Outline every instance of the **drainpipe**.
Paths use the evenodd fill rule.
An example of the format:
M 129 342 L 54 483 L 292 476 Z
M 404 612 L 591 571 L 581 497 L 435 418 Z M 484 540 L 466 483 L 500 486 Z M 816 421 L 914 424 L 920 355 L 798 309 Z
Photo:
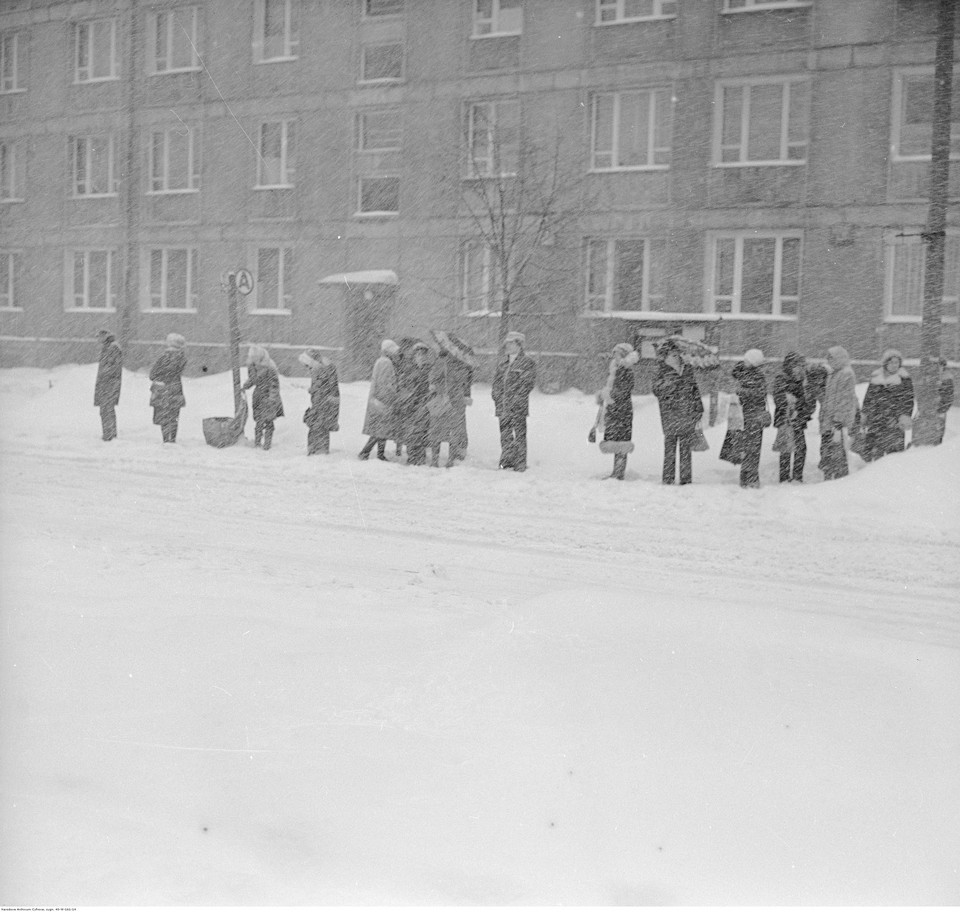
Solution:
M 127 52 L 123 58 L 125 89 L 126 140 L 124 154 L 124 175 L 121 184 L 121 197 L 124 253 L 123 260 L 123 284 L 119 309 L 118 341 L 123 352 L 128 356 L 128 346 L 133 334 L 136 311 L 139 305 L 139 244 L 141 176 L 140 172 L 139 135 L 137 127 L 137 89 L 140 77 L 137 67 L 137 50 L 140 39 L 139 16 L 136 0 L 129 0 L 126 18 L 125 41 Z

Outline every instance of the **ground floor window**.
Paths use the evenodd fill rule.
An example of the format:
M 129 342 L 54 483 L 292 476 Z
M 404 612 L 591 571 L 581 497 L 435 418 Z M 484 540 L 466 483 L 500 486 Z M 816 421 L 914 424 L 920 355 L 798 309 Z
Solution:
M 254 300 L 251 302 L 255 311 L 261 312 L 286 313 L 290 312 L 292 303 L 294 252 L 290 247 L 262 247 L 257 250 L 257 271 Z
M 147 251 L 149 266 L 148 310 L 197 310 L 197 298 L 198 254 L 196 248 L 152 248 Z
M 480 241 L 469 241 L 463 247 L 461 253 L 461 294 L 463 311 L 467 314 L 478 315 L 500 312 L 503 300 L 502 281 L 496 252 L 491 246 Z
M 586 292 L 585 309 L 596 312 L 639 311 L 657 311 L 662 309 L 664 301 L 664 259 L 666 251 L 666 240 L 651 238 L 609 238 L 587 240 Z
M 925 266 L 927 247 L 921 235 L 921 229 L 917 227 L 888 235 L 885 239 L 886 280 L 885 285 L 885 320 L 890 321 L 914 321 L 922 318 L 925 280 Z M 960 299 L 960 233 L 948 233 L 945 242 L 944 284 L 943 293 L 943 319 L 957 320 L 958 316 L 958 303 Z
M 0 310 L 11 310 L 22 309 L 18 294 L 20 255 L 18 251 L 8 251 L 0 250 Z
M 712 261 L 709 309 L 717 313 L 750 316 L 769 316 L 796 317 L 799 309 L 802 236 L 799 232 L 766 232 L 750 231 L 716 235 L 711 239 L 709 248 Z
M 80 310 L 115 310 L 119 280 L 119 272 L 116 251 L 108 249 L 73 250 L 69 255 L 72 268 L 72 279 L 70 293 L 67 299 L 67 309 Z

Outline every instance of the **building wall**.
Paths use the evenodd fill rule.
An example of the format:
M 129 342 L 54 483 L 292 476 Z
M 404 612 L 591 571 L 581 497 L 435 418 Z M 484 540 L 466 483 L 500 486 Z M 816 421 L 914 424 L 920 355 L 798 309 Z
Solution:
M 926 221 L 926 163 L 893 161 L 890 153 L 894 74 L 898 68 L 933 64 L 932 0 L 814 0 L 810 5 L 729 15 L 720 0 L 680 0 L 677 18 L 597 27 L 594 0 L 524 0 L 523 35 L 471 39 L 471 0 L 407 0 L 401 17 L 364 18 L 360 0 L 301 2 L 298 58 L 291 62 L 254 64 L 254 0 L 198 0 L 201 72 L 146 75 L 145 18 L 148 12 L 190 6 L 190 2 L 114 0 L 26 0 L 0 5 L 0 33 L 24 36 L 18 48 L 26 92 L 0 94 L 0 139 L 15 140 L 23 202 L 0 202 L 0 249 L 20 253 L 18 309 L 0 310 L 0 364 L 46 364 L 93 358 L 95 331 L 104 324 L 122 333 L 130 365 L 147 363 L 170 330 L 188 336 L 195 369 L 226 366 L 227 303 L 218 278 L 226 268 L 255 268 L 257 246 L 290 247 L 297 259 L 289 314 L 243 314 L 242 338 L 270 345 L 291 369 L 301 346 L 322 345 L 338 353 L 346 346 L 343 290 L 316 284 L 323 275 L 376 268 L 395 270 L 401 279 L 386 332 L 424 336 L 432 326 L 452 329 L 484 350 L 496 348 L 497 320 L 464 316 L 460 293 L 460 250 L 471 229 L 463 204 L 463 109 L 468 100 L 521 97 L 526 134 L 557 145 L 561 170 L 569 177 L 577 216 L 537 251 L 528 292 L 516 317 L 534 351 L 583 354 L 589 363 L 616 340 L 653 324 L 611 317 L 584 316 L 585 238 L 652 234 L 667 239 L 665 309 L 694 317 L 708 309 L 709 240 L 715 232 L 750 229 L 803 231 L 801 305 L 796 319 L 724 319 L 719 339 L 729 356 L 758 344 L 773 358 L 796 346 L 815 358 L 836 342 L 867 363 L 889 344 L 918 356 L 918 322 L 884 322 L 885 232 L 914 230 Z M 716 80 L 790 73 L 811 77 L 807 162 L 790 167 L 712 167 Z M 591 91 L 669 85 L 675 98 L 670 169 L 665 171 L 590 173 Z M 403 117 L 399 216 L 356 216 L 356 114 L 398 105 Z M 147 195 L 149 130 L 181 120 L 202 131 L 202 175 L 199 193 L 170 196 Z M 199 305 L 195 314 L 143 311 L 145 248 L 180 244 L 200 248 Z M 122 278 L 117 312 L 65 312 L 70 266 L 65 252 L 77 247 L 115 247 Z M 118 195 L 100 199 L 71 199 L 68 136 L 109 129 L 115 131 Z M 257 126 L 262 119 L 286 115 L 297 120 L 296 188 L 255 191 Z M 74 86 L 73 23 L 117 14 L 119 79 Z M 359 78 L 364 47 L 394 40 L 404 44 L 404 79 L 396 84 L 363 84 Z M 944 351 L 957 358 L 957 323 L 944 323 Z M 953 197 L 960 198 L 960 171 L 953 167 Z

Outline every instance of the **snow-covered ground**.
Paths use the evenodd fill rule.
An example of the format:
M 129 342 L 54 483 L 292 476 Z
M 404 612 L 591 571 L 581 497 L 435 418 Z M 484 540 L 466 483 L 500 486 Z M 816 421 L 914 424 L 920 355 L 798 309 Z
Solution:
M 582 904 L 956 904 L 960 899 L 960 412 L 951 413 L 946 443 L 865 465 L 854 455 L 849 479 L 822 484 L 813 429 L 807 485 L 777 485 L 772 431 L 765 435 L 761 490 L 740 490 L 736 468 L 716 459 L 725 428 L 708 429 L 711 451 L 694 456 L 694 485 L 675 489 L 658 484 L 661 438 L 655 400 L 636 397 L 635 442 L 626 483 L 604 480 L 613 461 L 585 441 L 596 407 L 586 394 L 533 395 L 528 473 L 497 472 L 498 438 L 488 389 L 475 389 L 468 463 L 448 471 L 356 460 L 367 384 L 347 384 L 331 457 L 305 457 L 306 379 L 283 379 L 285 410 L 271 451 L 205 446 L 200 419 L 231 409 L 230 374 L 188 380 L 178 445 L 164 447 L 151 420 L 145 376 L 125 374 L 117 441 L 104 445 L 92 400 L 95 365 L 0 371 L 0 685 L 0 903 L 7 905 Z

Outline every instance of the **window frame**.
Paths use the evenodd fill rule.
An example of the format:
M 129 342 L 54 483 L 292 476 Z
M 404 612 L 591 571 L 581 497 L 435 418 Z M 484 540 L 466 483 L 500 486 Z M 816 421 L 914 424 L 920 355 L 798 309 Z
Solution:
M 373 156 L 401 152 L 403 143 L 403 109 L 399 106 L 381 106 L 357 110 L 355 123 L 356 127 L 356 150 L 358 154 Z M 384 115 L 385 114 L 396 115 L 399 122 L 396 128 L 397 139 L 395 144 L 382 146 L 368 145 L 366 141 L 367 134 L 366 125 L 368 116 Z
M 6 288 L 0 286 L 0 312 L 22 312 L 24 309 L 21 303 L 18 303 L 19 296 L 18 292 L 21 286 L 21 275 L 23 251 L 18 248 L 0 248 L 0 260 L 6 260 L 7 277 Z
M 110 247 L 93 246 L 89 247 L 70 247 L 65 252 L 64 311 L 68 313 L 114 313 L 117 309 L 117 301 L 119 296 L 120 266 L 119 249 Z M 105 284 L 107 299 L 105 306 L 94 306 L 90 305 L 91 258 L 92 254 L 106 254 L 106 266 L 107 274 Z M 76 285 L 77 256 L 83 256 L 83 287 L 79 296 Z M 86 303 L 77 305 L 78 296 Z
M 459 254 L 459 291 L 461 315 L 471 317 L 499 316 L 502 310 L 504 291 L 501 285 L 499 271 L 496 267 L 496 259 L 497 253 L 493 246 L 480 237 L 472 237 L 461 242 Z M 478 309 L 470 309 L 469 304 L 472 299 L 469 292 L 470 266 L 473 256 L 473 251 L 482 254 L 481 269 L 482 282 L 481 301 L 485 306 Z
M 255 0 L 253 44 L 253 56 L 255 65 L 299 60 L 300 38 L 299 15 L 299 0 Z M 266 19 L 267 5 L 271 2 L 284 2 L 284 21 L 283 54 L 269 57 L 265 56 L 266 38 Z
M 297 119 L 292 117 L 266 120 L 260 122 L 257 131 L 258 145 L 257 149 L 256 162 L 255 190 L 276 189 L 291 189 L 295 186 L 297 139 Z M 264 183 L 265 159 L 263 152 L 264 130 L 272 126 L 280 126 L 281 136 L 280 175 L 282 180 L 278 183 Z M 293 139 L 291 144 L 290 135 L 290 129 L 293 125 Z M 293 145 L 292 154 L 289 148 Z
M 668 171 L 672 166 L 672 145 L 674 102 L 673 87 L 658 85 L 591 92 L 590 97 L 590 157 L 589 172 L 600 173 L 632 171 Z M 613 162 L 615 157 L 619 160 L 622 145 L 620 133 L 622 102 L 625 95 L 646 95 L 648 99 L 647 148 L 647 163 L 637 165 L 622 165 Z M 613 111 L 611 121 L 611 165 L 607 167 L 597 166 L 597 128 L 598 106 L 600 98 L 613 98 Z M 659 108 L 657 100 L 658 93 L 667 93 L 666 101 L 669 115 L 668 146 L 657 146 L 656 125 Z M 664 164 L 655 162 L 657 151 L 665 151 L 671 160 Z
M 181 123 L 177 126 L 157 127 L 148 131 L 148 157 L 147 178 L 149 187 L 145 195 L 152 196 L 200 193 L 202 179 L 202 159 L 200 153 L 200 127 Z M 188 187 L 170 187 L 170 166 L 169 162 L 170 148 L 169 134 L 185 127 L 189 132 L 188 152 Z M 164 138 L 162 179 L 162 187 L 157 187 L 158 178 L 156 174 L 155 137 L 162 134 Z
M 884 234 L 884 285 L 883 322 L 890 324 L 918 324 L 922 322 L 926 262 L 924 241 L 921 227 L 911 227 L 897 232 L 889 231 Z M 920 249 L 919 312 L 895 314 L 893 310 L 897 259 L 895 254 L 898 247 L 916 247 Z M 945 284 L 941 322 L 949 324 L 957 324 L 960 313 L 960 228 L 948 227 L 946 231 L 946 239 L 953 242 L 955 260 L 953 266 L 957 273 L 955 294 L 947 294 L 948 289 Z M 945 268 L 945 282 L 948 276 Z
M 18 179 L 18 144 L 15 138 L 0 138 L 0 149 L 4 150 L 0 158 L 0 204 L 19 203 L 24 201 L 24 197 L 18 194 L 20 181 Z M 9 187 L 9 196 L 6 192 Z
M 119 184 L 116 165 L 116 148 L 115 133 L 79 134 L 71 134 L 69 138 L 69 147 L 71 186 L 71 199 L 92 199 L 116 197 L 118 193 Z M 88 192 L 81 192 L 78 188 L 78 166 L 79 162 L 78 149 L 78 144 L 82 142 L 87 149 L 86 154 L 86 168 L 89 176 L 89 151 L 88 147 L 91 140 L 104 137 L 108 140 L 107 157 L 107 183 L 110 189 L 102 193 Z M 88 175 L 86 183 L 91 183 Z
M 120 78 L 119 63 L 117 56 L 117 17 L 100 17 L 80 20 L 74 22 L 74 85 L 86 85 L 116 80 Z M 82 78 L 80 61 L 81 49 L 81 33 L 83 29 L 90 29 L 87 51 L 90 61 L 85 69 L 91 71 L 95 69 L 97 61 L 93 58 L 95 45 L 93 30 L 98 24 L 110 23 L 110 74 L 106 76 L 90 76 L 86 78 Z
M 185 5 L 166 9 L 151 10 L 147 13 L 146 50 L 147 73 L 152 76 L 163 76 L 180 73 L 196 72 L 202 70 L 198 45 L 200 7 L 196 5 Z M 175 23 L 175 16 L 186 12 L 192 13 L 191 31 L 188 36 L 190 43 L 193 63 L 187 66 L 172 66 L 173 48 L 172 34 Z M 166 64 L 161 70 L 157 65 L 156 43 L 159 33 L 159 21 L 161 16 L 168 17 L 166 41 L 167 45 Z
M 357 178 L 356 210 L 353 217 L 360 218 L 394 218 L 399 216 L 400 210 L 400 175 L 392 173 L 381 173 L 377 174 L 359 174 Z M 395 210 L 382 209 L 374 210 L 363 210 L 363 186 L 365 182 L 376 181 L 389 181 L 397 182 L 397 206 Z
M 707 241 L 705 296 L 704 313 L 721 315 L 724 319 L 751 320 L 798 321 L 802 299 L 803 267 L 805 240 L 803 228 L 758 230 L 751 229 L 708 232 Z M 772 239 L 776 240 L 774 270 L 774 295 L 769 313 L 751 313 L 742 311 L 743 283 L 743 243 L 747 240 L 759 240 Z M 733 289 L 731 295 L 720 295 L 716 289 L 717 267 L 717 248 L 719 240 L 735 240 Z M 783 244 L 784 240 L 798 240 L 799 244 L 796 295 L 783 295 Z M 795 299 L 795 314 L 783 313 L 783 301 Z M 730 311 L 718 309 L 717 303 L 720 298 L 730 300 Z
M 403 83 L 405 79 L 406 69 L 406 52 L 405 41 L 394 39 L 363 42 L 360 49 L 360 69 L 358 83 L 364 85 L 387 85 Z M 398 46 L 401 52 L 400 57 L 400 71 L 398 76 L 390 76 L 370 77 L 366 76 L 368 50 L 376 48 L 392 47 Z
M 271 316 L 290 316 L 293 312 L 293 294 L 294 276 L 287 273 L 296 269 L 296 252 L 294 243 L 259 244 L 251 248 L 251 261 L 256 263 L 256 279 L 253 293 L 248 298 L 247 311 L 250 315 Z M 260 273 L 260 256 L 262 251 L 278 251 L 277 290 L 278 294 L 277 305 L 282 302 L 284 306 L 264 306 L 261 296 L 264 287 Z M 287 264 L 288 254 L 292 263 Z M 289 285 L 291 290 L 287 291 Z
M 890 145 L 890 157 L 892 162 L 931 162 L 932 156 L 929 145 L 925 153 L 913 154 L 904 154 L 900 151 L 903 127 L 903 118 L 904 82 L 911 77 L 929 78 L 933 82 L 935 68 L 927 66 L 922 67 L 907 67 L 894 69 L 893 76 Z M 957 151 L 951 151 L 949 157 L 951 161 L 960 161 L 960 131 L 951 129 L 951 145 L 957 144 Z M 951 124 L 960 127 L 960 107 L 956 103 L 951 106 Z M 955 97 L 957 97 L 956 87 L 960 82 L 960 70 L 954 70 Z M 955 139 L 954 132 L 958 134 Z
M 470 99 L 464 102 L 465 138 L 465 149 L 466 159 L 464 173 L 466 180 L 495 180 L 514 177 L 519 173 L 522 142 L 523 109 L 520 97 L 507 97 L 480 99 Z M 501 153 L 505 147 L 501 141 L 502 132 L 500 125 L 503 113 L 503 106 L 512 105 L 516 108 L 516 147 L 513 151 L 516 167 L 505 170 L 502 165 L 506 157 Z M 475 139 L 475 132 L 477 128 L 476 110 L 481 107 L 488 108 L 487 123 L 486 158 L 480 159 L 474 155 Z M 481 170 L 476 167 L 482 161 L 486 162 L 486 170 Z M 498 150 L 500 165 L 497 169 Z
M 584 237 L 584 292 L 582 313 L 587 316 L 639 313 L 665 313 L 650 305 L 656 301 L 664 302 L 667 297 L 665 287 L 654 293 L 651 289 L 652 274 L 659 268 L 661 282 L 667 281 L 663 263 L 655 264 L 651 248 L 653 244 L 663 245 L 661 255 L 665 256 L 668 238 L 654 235 L 625 235 Z M 639 311 L 615 307 L 616 279 L 619 259 L 616 254 L 618 243 L 643 242 L 643 271 L 641 281 L 641 306 Z M 603 307 L 591 307 L 591 300 L 599 300 L 602 296 L 591 293 L 593 246 L 604 244 L 604 286 L 602 298 Z
M 20 36 L 23 32 L 15 30 L 8 30 L 0 33 L 0 94 L 6 95 L 26 92 L 28 88 L 20 83 L 21 67 Z M 9 88 L 7 84 L 8 77 L 4 75 L 9 63 L 11 74 Z M 12 47 L 12 52 L 7 51 L 9 41 Z
M 194 314 L 199 312 L 199 247 L 191 245 L 161 244 L 142 247 L 141 274 L 146 276 L 146 281 L 142 283 L 141 313 L 163 313 Z M 171 251 L 186 251 L 187 270 L 185 296 L 186 307 L 172 307 L 167 304 L 169 285 L 169 255 Z M 154 252 L 161 252 L 161 287 L 156 295 L 152 286 L 152 261 Z M 159 305 L 154 302 L 158 297 L 160 301 Z
M 795 167 L 806 166 L 808 162 L 810 142 L 810 113 L 811 77 L 805 74 L 788 75 L 752 76 L 716 80 L 714 94 L 714 124 L 712 150 L 712 166 L 716 168 L 768 167 Z M 744 157 L 749 155 L 751 90 L 756 87 L 782 86 L 780 109 L 780 159 L 752 159 Z M 742 88 L 741 100 L 739 142 L 740 157 L 735 161 L 723 161 L 724 108 L 724 89 Z M 789 158 L 790 147 L 802 145 L 789 139 L 792 109 L 792 85 L 803 83 L 806 87 L 806 133 L 802 144 L 803 158 Z
M 405 0 L 388 0 L 388 2 L 393 2 L 399 5 L 400 9 L 394 12 L 378 12 L 372 13 L 369 11 L 371 2 L 375 2 L 375 0 L 361 0 L 361 15 L 363 19 L 368 19 L 378 21 L 387 18 L 397 18 L 404 15 L 405 9 Z
M 657 12 L 651 15 L 643 16 L 627 16 L 624 12 L 626 0 L 595 0 L 595 17 L 594 26 L 601 27 L 640 22 L 660 21 L 676 19 L 679 14 L 679 0 L 653 0 L 654 5 Z M 604 20 L 602 17 L 604 10 L 613 7 L 614 18 Z M 665 14 L 662 10 L 665 3 L 673 5 L 674 12 Z
M 721 15 L 735 15 L 743 13 L 761 12 L 775 10 L 807 8 L 813 6 L 813 0 L 744 0 L 744 6 L 730 8 L 730 0 L 723 0 L 723 6 L 721 10 Z
M 481 39 L 503 37 L 513 37 L 523 35 L 523 0 L 516 0 L 520 13 L 520 27 L 514 30 L 502 30 L 498 24 L 501 17 L 501 0 L 488 0 L 491 5 L 491 13 L 489 18 L 480 16 L 479 5 L 484 0 L 473 0 L 471 39 Z M 482 24 L 490 22 L 490 31 L 479 31 Z

